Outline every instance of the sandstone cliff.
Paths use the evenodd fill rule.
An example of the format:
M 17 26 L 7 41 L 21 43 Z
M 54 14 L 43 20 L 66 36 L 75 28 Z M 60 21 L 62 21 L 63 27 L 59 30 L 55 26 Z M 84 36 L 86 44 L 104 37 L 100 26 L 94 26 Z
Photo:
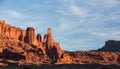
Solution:
M 52 29 L 48 28 L 47 33 L 44 38 L 44 45 L 46 46 L 45 50 L 46 48 L 46 53 L 51 59 L 55 59 L 60 58 L 63 52 L 61 48 L 60 47 L 59 43 L 54 42 L 53 38 L 52 37 L 51 30 Z
M 26 31 L 19 28 L 12 26 L 11 26 L 7 24 L 6 23 L 4 20 L 0 20 L 0 35 L 1 33 L 12 38 L 17 39 L 17 40 L 21 38 L 20 36 L 26 37 L 25 36 L 26 32 L 24 32 Z
M 39 62 L 43 63 L 47 61 L 51 63 L 51 61 L 55 63 L 56 62 L 58 58 L 60 58 L 63 52 L 59 45 L 59 43 L 55 42 L 53 38 L 52 37 L 52 33 L 50 28 L 48 28 L 48 30 L 42 42 L 42 36 L 39 34 L 38 33 L 36 37 L 35 29 L 33 27 L 29 27 L 25 30 L 23 30 L 19 28 L 8 25 L 4 20 L 0 20 L 0 36 L 1 34 L 0 39 L 0 53 L 1 53 L 0 55 L 2 55 L 1 58 L 12 59 L 12 60 L 15 59 L 19 59 L 19 61 L 22 60 L 29 62 Z M 52 60 L 53 59 L 55 60 Z
M 60 44 L 54 41 L 52 34 L 52 32 L 51 28 L 48 28 L 47 32 L 44 36 L 43 41 L 41 34 L 37 34 L 36 36 L 35 29 L 32 27 L 28 27 L 26 30 L 8 25 L 4 20 L 0 20 L 0 64 L 6 65 L 12 62 L 8 62 L 10 61 L 15 62 L 19 64 L 19 65 L 24 64 L 30 63 L 39 64 L 73 64 L 91 64 L 95 63 L 104 64 L 120 64 L 120 49 L 119 51 L 120 45 L 120 41 L 118 41 L 110 40 L 105 43 L 105 46 L 97 51 L 80 51 L 72 52 L 64 51 L 60 48 Z M 110 52 L 104 52 L 105 51 L 112 51 Z M 103 51 L 103 52 L 99 52 L 99 51 Z

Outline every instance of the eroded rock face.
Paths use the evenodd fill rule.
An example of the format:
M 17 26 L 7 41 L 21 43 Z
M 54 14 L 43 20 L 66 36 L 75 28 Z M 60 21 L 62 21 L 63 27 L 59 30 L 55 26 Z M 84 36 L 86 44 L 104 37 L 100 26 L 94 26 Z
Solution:
M 19 28 L 11 26 L 7 24 L 6 23 L 4 20 L 0 20 L 0 35 L 1 33 L 5 35 L 13 38 L 19 40 L 20 36 L 22 35 L 24 38 L 25 34 L 25 30 L 23 30 Z
M 42 41 L 42 37 L 39 33 L 36 37 L 35 32 L 35 31 L 33 27 L 29 27 L 25 30 L 23 30 L 19 28 L 11 26 L 7 24 L 6 24 L 4 20 L 0 20 L 0 59 L 12 60 L 16 60 L 18 61 L 25 62 L 42 63 L 40 64 L 44 63 L 48 64 L 52 63 L 61 64 L 80 64 L 89 63 L 87 64 L 94 63 L 98 63 L 103 64 L 101 63 L 114 64 L 119 64 L 120 62 L 120 49 L 119 51 L 120 45 L 120 41 L 118 41 L 110 40 L 106 42 L 104 47 L 99 50 L 102 51 L 116 51 L 114 52 L 107 52 L 89 51 L 80 51 L 72 52 L 64 51 L 60 48 L 60 44 L 54 41 L 53 36 L 52 38 L 52 33 L 51 28 L 48 28 L 47 32 L 44 36 L 44 38 Z M 0 62 L 4 62 L 5 61 L 0 61 Z M 17 56 L 19 57 L 16 57 Z
M 40 42 L 42 42 L 42 38 L 41 34 L 37 34 L 37 40 Z
M 120 62 L 119 58 L 120 60 L 120 55 L 119 57 L 120 53 L 120 52 L 102 52 L 88 51 L 77 51 L 75 52 L 65 52 L 61 58 L 57 61 L 57 64 L 92 64 L 96 63 L 101 64 L 119 64 Z
M 5 49 L 10 51 L 11 52 L 15 52 L 19 54 L 20 55 L 26 56 L 25 57 L 25 59 L 23 60 L 30 62 L 46 62 L 44 61 L 50 59 L 50 62 L 53 58 L 56 62 L 58 58 L 60 58 L 63 52 L 61 48 L 60 49 L 60 44 L 55 42 L 54 41 L 52 35 L 51 30 L 49 27 L 46 34 L 42 42 L 42 38 L 41 34 L 38 34 L 36 37 L 35 33 L 35 29 L 33 27 L 29 27 L 25 30 L 23 30 L 19 28 L 11 26 L 7 24 L 6 23 L 4 20 L 0 20 L 0 34 L 3 39 L 0 39 L 3 41 L 0 41 L 1 42 L 0 45 L 1 43 L 2 47 L 0 47 L 0 53 L 4 54 L 3 53 L 3 52 Z M 18 50 L 20 51 L 17 51 Z M 21 52 L 23 53 L 20 53 Z M 12 53 L 11 54 L 12 56 Z
M 34 44 L 36 39 L 35 32 L 35 31 L 33 27 L 28 27 L 26 30 L 25 42 L 30 44 Z
M 61 57 L 61 56 L 63 52 L 61 48 L 60 47 L 59 43 L 54 42 L 54 38 L 53 40 L 52 35 L 51 28 L 48 28 L 47 33 L 46 35 L 45 33 L 44 39 L 43 43 L 44 41 L 44 45 L 46 45 L 46 53 L 51 59 L 55 59 L 55 60 Z
M 0 38 L 2 38 L 2 40 L 0 40 L 0 51 L 1 49 L 0 55 L 0 59 L 5 59 L 5 58 L 9 60 L 21 61 L 30 62 L 44 62 L 48 57 L 46 59 L 46 54 L 44 53 L 44 49 L 41 48 L 34 45 L 31 45 L 27 43 L 14 39 L 4 35 L 5 34 L 0 34 Z

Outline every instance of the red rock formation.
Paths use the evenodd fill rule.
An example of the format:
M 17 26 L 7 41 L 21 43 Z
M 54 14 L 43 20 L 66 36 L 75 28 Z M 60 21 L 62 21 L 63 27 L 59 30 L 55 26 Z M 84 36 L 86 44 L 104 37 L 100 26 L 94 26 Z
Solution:
M 45 33 L 44 40 L 45 41 L 43 41 L 46 46 L 46 53 L 49 57 L 53 59 L 57 59 L 60 58 L 63 52 L 59 45 L 59 43 L 54 42 L 53 38 L 52 37 L 51 28 L 48 28 L 47 33 L 46 35 Z
M 5 21 L 4 20 L 0 20 L 0 33 L 3 33 L 3 26 L 5 23 Z
M 28 27 L 26 30 L 25 42 L 30 44 L 34 44 L 35 40 L 36 40 L 35 31 L 33 27 Z
M 53 46 L 54 41 L 52 37 L 51 30 L 51 28 L 48 28 L 46 36 L 48 36 L 44 39 L 46 39 L 46 43 L 48 47 Z
M 4 20 L 0 20 L 0 59 L 12 60 L 23 61 L 27 63 L 27 62 L 40 63 L 48 63 L 65 64 L 81 64 L 88 63 L 88 64 L 92 63 L 96 63 L 105 64 L 103 63 L 110 64 L 119 64 L 120 62 L 120 52 L 110 52 L 86 51 L 67 52 L 62 51 L 61 47 L 60 49 L 60 44 L 54 41 L 53 36 L 52 38 L 52 33 L 50 28 L 48 28 L 47 32 L 44 37 L 43 42 L 41 36 L 39 33 L 36 37 L 35 32 L 35 31 L 33 27 L 28 27 L 26 30 L 26 31 L 16 27 L 11 26 L 7 24 L 6 24 Z M 108 51 L 111 50 L 113 51 L 113 49 L 119 51 L 120 41 L 115 41 L 111 40 L 106 42 L 105 47 L 101 48 L 103 49 L 103 48 Z
M 31 52 L 29 53 L 27 53 L 26 57 L 26 61 L 29 62 L 41 62 L 39 60 L 39 56 Z
M 21 40 L 19 41 L 24 42 L 22 43 L 20 43 L 17 45 L 19 46 L 23 45 L 21 46 L 26 50 L 31 50 L 33 46 L 33 50 L 34 49 L 40 48 L 38 49 L 38 53 L 39 51 L 42 52 L 43 56 L 48 56 L 47 57 L 47 58 L 46 57 L 44 57 L 44 58 L 48 59 L 49 58 L 52 59 L 56 60 L 55 61 L 59 58 L 60 58 L 63 52 L 61 48 L 60 49 L 60 44 L 55 42 L 54 42 L 51 31 L 50 27 L 47 31 L 47 34 L 45 36 L 43 41 L 42 42 L 42 38 L 40 34 L 39 33 L 36 37 L 35 32 L 35 31 L 33 27 L 28 27 L 25 32 L 24 30 L 23 30 L 19 28 L 11 26 L 5 23 L 5 21 L 1 20 L 0 23 L 0 34 L 6 35 L 5 36 L 13 39 L 17 41 L 17 40 Z M 26 52 L 24 52 L 29 54 L 26 54 L 25 56 L 27 61 L 37 61 L 32 59 L 34 58 L 37 59 L 36 57 L 38 57 L 38 55 L 34 55 L 36 54 L 33 52 L 30 53 Z M 24 44 L 23 43 L 25 43 L 32 45 L 30 46 L 32 47 L 28 46 L 23 46 Z M 1 48 L 0 50 L 2 54 L 3 49 Z M 39 57 L 40 61 L 44 61 L 43 60 Z M 18 49 L 20 49 L 15 47 L 17 46 L 15 43 L 16 46 L 13 48 Z M 13 47 L 14 45 L 14 44 L 12 45 Z M 6 44 L 5 46 L 7 47 Z
M 41 34 L 37 34 L 37 40 L 40 42 L 42 42 L 42 38 Z
M 59 60 L 55 63 L 60 64 L 92 64 L 96 63 L 101 64 L 119 64 L 120 62 L 119 57 L 120 59 L 119 54 L 120 56 L 120 52 L 115 52 L 117 53 L 113 52 L 102 52 L 88 51 L 78 51 L 74 52 L 65 52 L 61 58 L 59 58 Z
M 24 42 L 24 36 L 22 31 L 21 30 L 21 35 L 19 36 L 19 40 L 23 42 Z
M 6 24 L 4 20 L 0 20 L 0 33 L 4 34 L 5 35 L 13 38 L 18 40 L 22 34 L 23 38 L 25 35 L 25 31 L 19 28 L 11 26 L 7 24 Z M 22 33 L 21 34 L 21 32 L 22 32 Z

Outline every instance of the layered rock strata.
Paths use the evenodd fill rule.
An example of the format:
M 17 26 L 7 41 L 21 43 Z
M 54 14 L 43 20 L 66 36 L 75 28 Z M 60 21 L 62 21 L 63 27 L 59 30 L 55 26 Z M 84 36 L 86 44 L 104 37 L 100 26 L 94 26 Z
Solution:
M 57 59 L 60 58 L 63 52 L 62 49 L 60 48 L 59 43 L 54 42 L 54 39 L 52 38 L 52 32 L 51 32 L 51 29 L 49 27 L 47 33 L 45 34 L 45 36 L 42 42 L 42 36 L 40 34 L 37 34 L 37 37 L 35 33 L 35 29 L 33 27 L 29 27 L 26 30 L 22 30 L 22 29 L 8 25 L 4 20 L 0 20 L 0 34 L 3 35 L 1 36 L 1 41 L 0 41 L 2 45 L 1 45 L 1 48 L 0 51 L 2 53 L 7 48 L 7 50 L 11 50 L 9 48 L 7 48 L 7 46 L 9 47 L 9 46 L 11 46 L 11 45 L 6 45 L 2 43 L 5 43 L 6 41 L 8 41 L 8 44 L 10 43 L 11 44 L 11 42 L 9 42 L 9 40 L 13 40 L 14 43 L 14 40 L 19 41 L 23 43 L 18 43 L 18 42 L 15 42 L 15 43 L 18 43 L 18 47 L 22 45 L 24 50 L 25 49 L 27 51 L 23 53 L 26 53 L 24 54 L 26 59 L 26 61 L 31 61 L 32 63 L 33 59 L 34 59 L 34 61 L 38 61 L 39 60 L 39 61 L 44 61 L 41 59 L 41 57 L 45 59 L 46 58 L 46 59 L 51 59 L 52 60 L 54 58 L 54 61 L 56 61 Z M 2 36 L 6 36 L 6 39 L 5 39 Z M 44 57 L 40 56 L 41 53 Z M 28 46 L 26 46 L 25 44 L 28 44 Z M 12 42 L 13 46 L 15 45 Z M 32 47 L 30 48 L 30 46 Z M 4 49 L 2 47 L 4 47 Z M 34 49 L 33 51 L 32 49 Z M 4 40 L 6 40 L 4 41 Z M 24 43 L 26 43 L 24 44 Z M 26 48 L 26 47 L 28 47 Z M 3 39 L 2 39 L 3 38 Z M 8 39 L 7 38 L 8 38 Z M 22 50 L 21 50 L 22 51 Z M 28 52 L 29 51 L 29 52 Z M 41 59 L 41 60 L 40 59 Z
M 18 61 L 18 64 L 34 63 L 47 64 L 52 64 L 50 63 L 58 64 L 92 64 L 96 63 L 103 64 L 120 64 L 120 49 L 119 51 L 120 45 L 120 41 L 111 40 L 107 41 L 106 42 L 104 47 L 95 51 L 78 51 L 74 52 L 64 51 L 60 48 L 60 44 L 54 41 L 52 34 L 52 32 L 51 28 L 48 28 L 47 32 L 44 36 L 43 41 L 41 34 L 37 34 L 37 36 L 36 37 L 35 29 L 33 27 L 29 27 L 25 30 L 23 30 L 20 28 L 19 28 L 12 26 L 8 25 L 4 20 L 0 20 L 0 63 L 2 62 L 6 64 L 7 63 L 11 63 L 6 61 L 9 61 L 7 60 Z

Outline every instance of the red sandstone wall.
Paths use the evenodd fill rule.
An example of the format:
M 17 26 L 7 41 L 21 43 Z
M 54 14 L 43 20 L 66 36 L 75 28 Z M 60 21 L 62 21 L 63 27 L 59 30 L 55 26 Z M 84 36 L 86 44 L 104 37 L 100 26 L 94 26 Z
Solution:
M 15 39 L 19 39 L 21 35 L 24 37 L 25 37 L 25 32 L 26 34 L 25 30 L 23 30 L 19 28 L 11 26 L 7 24 L 6 24 L 4 20 L 0 20 L 0 34 L 3 34 L 7 36 L 11 37 Z
M 5 36 L 11 37 L 17 40 L 19 40 L 25 42 L 29 44 L 32 44 L 36 46 L 41 48 L 45 54 L 46 53 L 50 58 L 55 59 L 60 58 L 60 56 L 61 56 L 63 52 L 59 45 L 59 43 L 54 42 L 54 40 L 52 36 L 52 32 L 50 28 L 48 28 L 47 32 L 42 42 L 42 38 L 40 34 L 39 33 L 36 37 L 35 30 L 33 27 L 29 27 L 25 30 L 23 30 L 19 28 L 12 26 L 11 26 L 7 24 L 6 24 L 4 20 L 0 20 L 0 34 L 7 35 Z

